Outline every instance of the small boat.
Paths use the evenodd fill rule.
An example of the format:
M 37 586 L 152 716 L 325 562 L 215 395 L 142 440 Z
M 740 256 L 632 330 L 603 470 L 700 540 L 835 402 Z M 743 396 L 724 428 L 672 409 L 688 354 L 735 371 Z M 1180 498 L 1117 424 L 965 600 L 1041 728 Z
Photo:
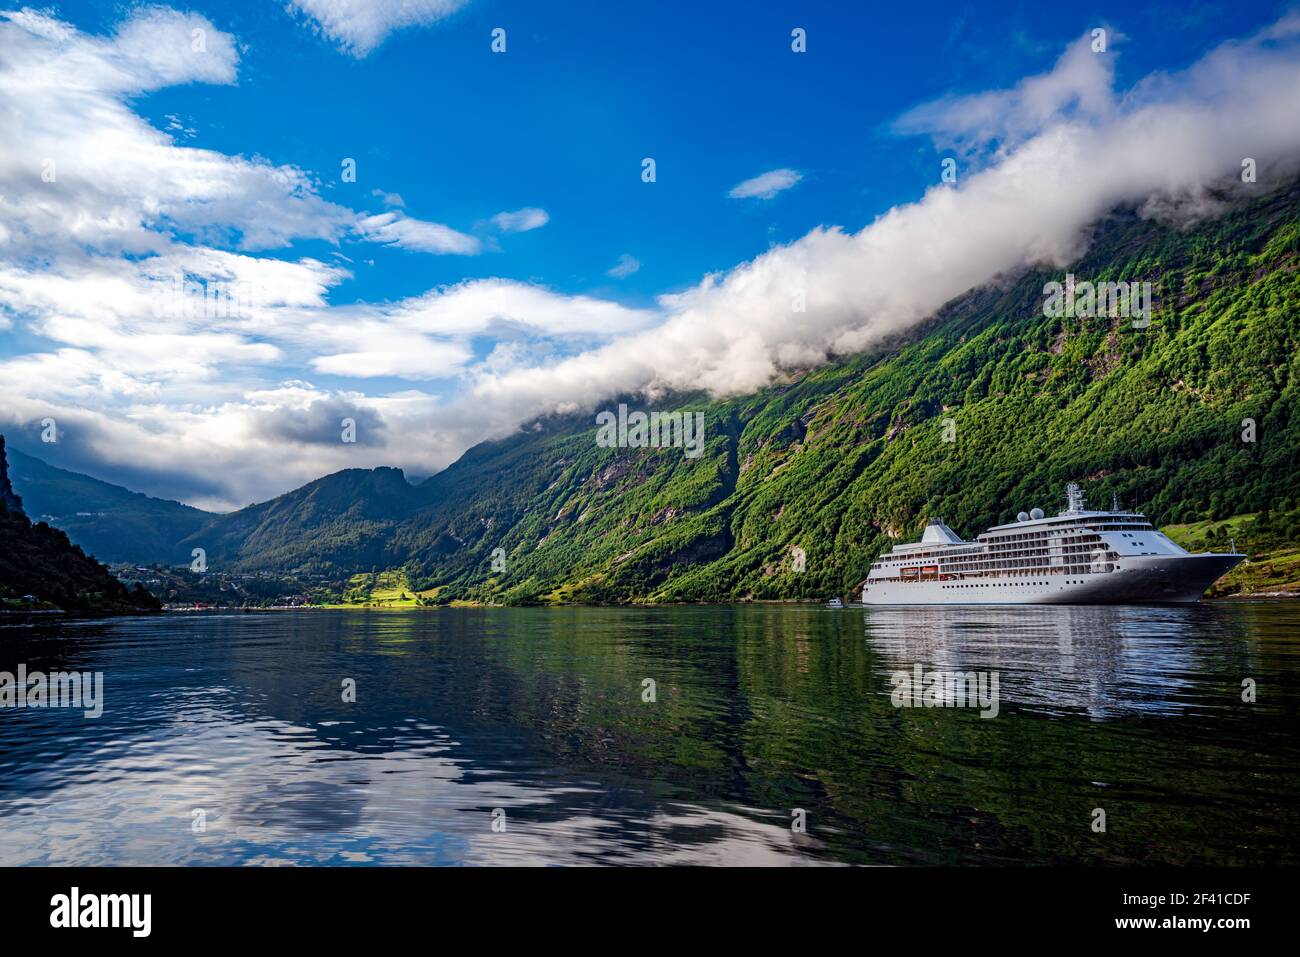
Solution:
M 825 606 L 827 609 L 840 610 L 845 608 L 844 602 L 840 598 L 836 597 L 827 602 Z

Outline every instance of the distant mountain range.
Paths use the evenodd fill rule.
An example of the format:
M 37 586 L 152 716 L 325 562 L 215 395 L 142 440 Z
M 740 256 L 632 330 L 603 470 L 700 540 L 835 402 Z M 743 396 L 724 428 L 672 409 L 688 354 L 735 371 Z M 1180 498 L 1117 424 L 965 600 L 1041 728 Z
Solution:
M 159 602 L 142 589 L 130 591 L 101 564 L 89 557 L 62 532 L 43 522 L 34 523 L 25 515 L 21 498 L 13 489 L 8 469 L 4 438 L 0 435 L 0 610 L 35 610 L 51 606 L 66 610 L 93 612 L 158 610 Z
M 655 408 L 704 414 L 704 453 L 692 459 L 679 448 L 605 448 L 597 444 L 594 413 L 540 421 L 509 439 L 478 445 L 447 469 L 415 487 L 396 469 L 346 470 L 264 503 L 221 516 L 154 499 L 15 456 L 15 483 L 32 504 L 98 557 L 137 562 L 180 562 L 201 546 L 212 570 L 316 573 L 344 580 L 356 573 L 400 569 L 413 590 L 433 601 L 588 601 L 777 599 L 847 594 L 878 552 L 937 514 L 968 537 L 1035 505 L 1054 510 L 1066 480 L 1081 479 L 1093 500 L 1141 508 L 1158 523 L 1194 523 L 1298 506 L 1300 438 L 1300 188 L 1292 186 L 1218 219 L 1181 230 L 1120 210 L 1098 227 L 1085 255 L 1067 270 L 1031 272 L 964 296 L 911 334 L 876 350 L 793 376 L 754 395 L 715 402 L 699 395 L 664 399 Z M 1044 286 L 1069 272 L 1079 282 L 1151 282 L 1154 310 L 1150 326 L 1135 327 L 1132 319 L 1045 316 Z

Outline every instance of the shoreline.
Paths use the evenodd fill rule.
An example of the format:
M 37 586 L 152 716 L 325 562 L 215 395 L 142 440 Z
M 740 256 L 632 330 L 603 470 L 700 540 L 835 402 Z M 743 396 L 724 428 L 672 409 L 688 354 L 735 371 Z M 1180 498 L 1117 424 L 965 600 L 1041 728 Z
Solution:
M 943 607 L 1043 607 L 1035 604 L 980 605 L 874 606 L 847 604 L 841 609 L 827 609 L 823 600 L 769 600 L 702 602 L 652 602 L 529 604 L 507 605 L 465 602 L 443 605 L 396 605 L 360 604 L 354 605 L 332 604 L 284 606 L 219 606 L 199 608 L 164 608 L 160 614 L 187 614 L 217 612 L 257 613 L 275 611 L 435 611 L 461 609 L 533 609 L 598 608 L 623 609 L 678 607 L 725 607 L 762 605 L 815 607 L 830 611 L 858 611 L 866 608 Z M 1300 601 L 1300 592 L 1268 592 L 1224 596 L 1202 600 L 1194 605 L 1186 603 L 1149 603 L 1058 605 L 1053 607 L 1188 607 L 1257 601 L 1265 602 Z M 111 613 L 92 617 L 109 617 L 120 613 Z M 70 614 L 63 612 L 44 612 L 40 614 Z

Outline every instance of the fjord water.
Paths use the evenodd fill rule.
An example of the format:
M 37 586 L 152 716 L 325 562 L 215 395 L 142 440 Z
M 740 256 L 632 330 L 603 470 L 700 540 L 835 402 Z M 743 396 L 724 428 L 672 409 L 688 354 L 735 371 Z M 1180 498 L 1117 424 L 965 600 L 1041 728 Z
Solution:
M 845 610 L 784 606 L 264 612 L 0 625 L 0 669 L 103 671 L 105 710 L 97 720 L 70 710 L 0 709 L 0 864 L 643 864 L 918 863 L 1254 864 L 1300 862 L 1300 604 L 1276 602 L 1167 608 L 1012 607 Z M 998 716 L 971 709 L 894 707 L 891 676 L 918 663 L 928 670 L 999 672 Z M 1243 679 L 1255 681 L 1257 702 L 1242 702 Z M 796 808 L 806 812 L 806 833 L 791 830 Z M 356 681 L 356 703 L 343 701 L 344 680 Z M 1106 811 L 1105 833 L 1092 829 L 1097 807 Z

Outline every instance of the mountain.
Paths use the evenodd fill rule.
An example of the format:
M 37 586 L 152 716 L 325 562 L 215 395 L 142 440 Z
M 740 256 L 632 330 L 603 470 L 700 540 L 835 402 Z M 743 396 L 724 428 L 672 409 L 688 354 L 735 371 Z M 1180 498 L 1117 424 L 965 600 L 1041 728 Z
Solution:
M 755 395 L 718 402 L 680 399 L 670 405 L 705 413 L 708 439 L 704 455 L 689 460 L 678 450 L 598 448 L 592 416 L 578 417 L 477 449 L 429 481 L 431 503 L 398 528 L 394 552 L 408 551 L 414 588 L 439 588 L 438 600 L 722 600 L 846 595 L 879 551 L 920 531 L 925 516 L 940 515 L 968 537 L 1035 505 L 1055 510 L 1067 479 L 1081 479 L 1095 501 L 1141 507 L 1157 522 L 1193 522 L 1273 509 L 1288 513 L 1298 504 L 1293 480 L 1300 466 L 1300 277 L 1300 188 L 1293 186 L 1221 218 L 1182 230 L 1121 210 L 1098 227 L 1085 255 L 1067 270 L 1082 281 L 1150 280 L 1155 313 L 1145 329 L 1126 319 L 1063 319 L 1044 316 L 1044 287 L 1066 271 L 1036 271 L 963 296 L 902 343 L 799 375 Z M 506 572 L 491 572 L 491 551 L 506 548 Z M 806 553 L 803 572 L 795 571 L 795 547 Z
M 925 516 L 939 515 L 968 537 L 1035 505 L 1054 512 L 1066 480 L 1081 480 L 1093 501 L 1140 508 L 1159 524 L 1178 523 L 1217 533 L 1231 517 L 1261 514 L 1258 540 L 1273 542 L 1296 526 L 1297 495 L 1292 481 L 1300 466 L 1300 422 L 1296 415 L 1300 366 L 1300 186 L 1294 184 L 1216 218 L 1180 228 L 1120 209 L 1095 229 L 1084 255 L 1066 269 L 1013 275 L 955 300 L 920 327 L 870 352 L 795 374 L 754 395 L 715 401 L 699 395 L 664 398 L 657 408 L 703 414 L 706 440 L 698 458 L 674 449 L 600 447 L 593 413 L 542 420 L 504 440 L 480 444 L 443 472 L 412 488 L 396 469 L 352 470 L 331 475 L 270 502 L 212 519 L 183 541 L 181 551 L 204 546 L 212 569 L 284 573 L 305 569 L 344 580 L 355 572 L 398 570 L 411 591 L 438 602 L 465 600 L 500 602 L 783 599 L 848 594 L 880 550 L 919 533 Z M 1135 327 L 1132 319 L 1045 316 L 1045 286 L 1069 273 L 1080 282 L 1150 281 L 1153 309 L 1150 325 Z M 504 550 L 504 570 L 493 569 L 495 549 Z
M 180 541 L 178 548 L 188 561 L 193 548 L 204 548 L 209 568 L 244 571 L 304 571 L 334 573 L 346 579 L 353 571 L 384 569 L 402 564 L 406 556 L 394 550 L 390 539 L 400 521 L 423 500 L 419 491 L 407 482 L 401 469 L 379 468 L 371 470 L 349 469 L 321 478 L 275 499 L 222 516 L 209 516 L 209 521 Z
M 182 551 L 179 544 L 215 515 L 177 502 L 155 498 L 81 474 L 58 468 L 13 449 L 9 453 L 11 479 L 26 504 L 26 513 L 63 530 L 72 542 L 104 562 L 143 563 L 189 561 L 189 551 Z
M 321 555 L 325 570 L 337 572 L 370 567 L 387 568 L 394 557 L 383 544 L 398 522 L 425 500 L 398 468 L 351 469 L 328 475 L 273 500 L 224 515 L 201 510 L 173 501 L 151 497 L 86 475 L 54 467 L 41 460 L 12 449 L 8 452 L 12 485 L 30 513 L 64 531 L 73 543 L 106 562 L 137 564 L 189 564 L 195 547 L 203 547 L 211 559 L 228 567 L 237 563 L 242 570 L 311 570 Z
M 12 487 L 3 437 L 0 435 L 0 607 L 31 608 L 30 595 L 39 604 L 53 605 L 66 610 L 123 612 L 157 610 L 159 602 L 141 588 L 130 591 L 95 560 L 89 557 L 62 532 L 44 523 L 33 524 L 24 513 L 21 500 Z

